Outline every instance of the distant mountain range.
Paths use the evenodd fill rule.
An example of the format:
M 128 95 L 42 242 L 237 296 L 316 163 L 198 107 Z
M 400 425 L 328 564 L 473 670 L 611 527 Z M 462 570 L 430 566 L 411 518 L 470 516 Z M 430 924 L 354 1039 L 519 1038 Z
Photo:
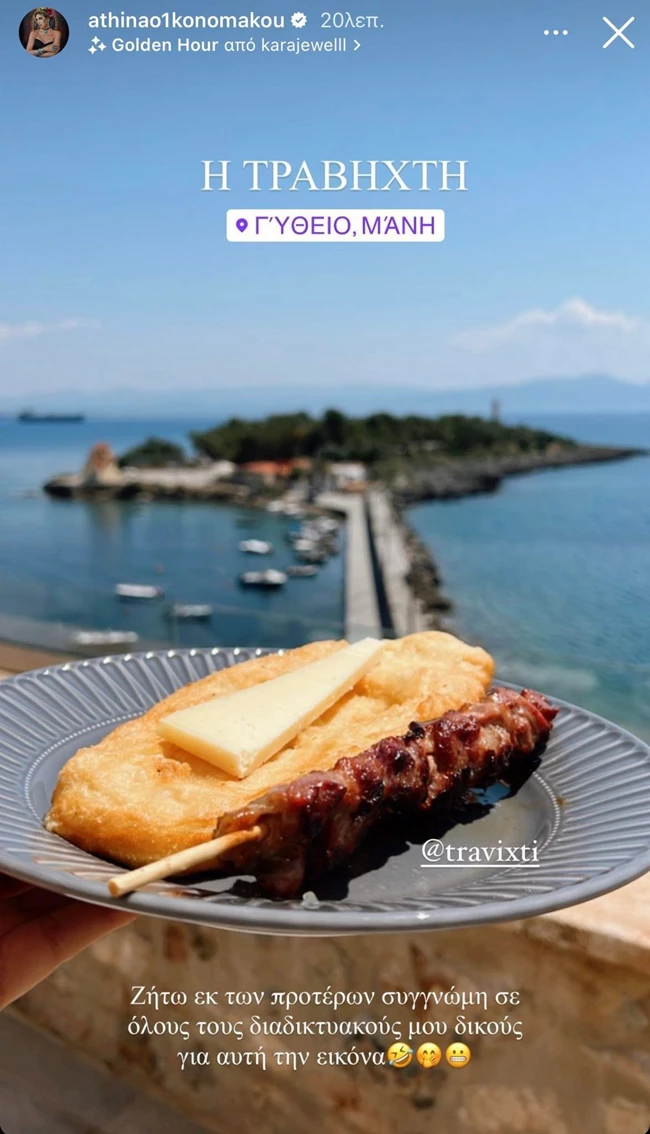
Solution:
M 222 419 L 234 415 L 248 417 L 302 409 L 316 414 L 333 405 L 350 414 L 366 414 L 377 410 L 428 415 L 457 412 L 487 416 L 496 400 L 504 417 L 511 420 L 518 415 L 584 413 L 614 414 L 621 413 L 650 413 L 650 383 L 639 385 L 604 376 L 586 376 L 581 378 L 537 379 L 520 384 L 450 390 L 434 390 L 397 385 L 393 387 L 348 386 L 344 387 L 303 386 L 215 387 L 201 390 L 178 389 L 154 391 L 123 389 L 96 392 L 69 390 L 41 395 L 31 394 L 26 398 L 40 413 L 57 412 L 62 406 L 93 417 L 120 417 L 157 419 L 174 416 Z M 0 397 L 0 414 L 15 414 L 25 407 L 25 393 L 20 398 Z

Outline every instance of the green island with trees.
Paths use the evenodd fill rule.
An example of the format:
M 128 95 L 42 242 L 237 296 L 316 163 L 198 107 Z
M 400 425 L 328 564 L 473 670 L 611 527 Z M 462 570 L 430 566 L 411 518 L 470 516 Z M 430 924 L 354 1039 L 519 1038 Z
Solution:
M 360 461 L 374 467 L 405 458 L 428 463 L 437 459 L 546 453 L 550 446 L 575 447 L 575 442 L 547 431 L 520 425 L 507 425 L 495 420 L 457 414 L 433 418 L 410 415 L 402 417 L 382 412 L 363 417 L 351 417 L 335 409 L 328 409 L 318 418 L 304 412 L 272 415 L 257 421 L 233 418 L 206 431 L 190 433 L 190 440 L 196 455 L 213 461 L 228 460 L 240 465 L 259 460 L 280 461 L 306 457 L 319 461 Z M 152 437 L 121 456 L 121 467 L 178 467 L 192 462 L 181 447 L 161 438 Z

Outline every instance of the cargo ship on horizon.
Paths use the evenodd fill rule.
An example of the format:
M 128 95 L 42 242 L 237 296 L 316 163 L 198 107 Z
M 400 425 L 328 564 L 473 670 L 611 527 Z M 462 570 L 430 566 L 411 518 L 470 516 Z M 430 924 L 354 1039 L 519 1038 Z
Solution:
M 58 423 L 62 424 L 77 423 L 81 423 L 85 421 L 85 414 L 81 413 L 37 413 L 31 410 L 25 410 L 17 415 L 17 421 L 27 423 Z

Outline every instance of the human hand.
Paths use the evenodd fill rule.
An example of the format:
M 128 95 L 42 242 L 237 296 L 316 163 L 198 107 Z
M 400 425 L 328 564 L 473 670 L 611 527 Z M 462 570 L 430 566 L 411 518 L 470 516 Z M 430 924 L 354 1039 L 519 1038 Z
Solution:
M 132 920 L 136 916 L 126 911 L 90 905 L 30 886 L 0 874 L 0 1010 L 28 991 L 61 965 L 98 939 Z

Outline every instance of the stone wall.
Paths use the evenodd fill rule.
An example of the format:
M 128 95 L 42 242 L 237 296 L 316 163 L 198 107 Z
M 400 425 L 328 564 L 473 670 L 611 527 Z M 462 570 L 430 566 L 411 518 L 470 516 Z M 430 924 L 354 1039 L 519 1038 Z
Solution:
M 240 934 L 143 919 L 93 947 L 23 999 L 18 1010 L 138 1087 L 151 1089 L 219 1134 L 431 1134 L 645 1134 L 650 1123 L 650 966 L 646 949 L 557 916 L 520 923 L 452 932 L 320 939 L 279 938 Z M 461 1071 L 442 1064 L 426 1071 L 415 1062 L 402 1071 L 386 1066 L 316 1067 L 315 1051 L 348 1049 L 355 1039 L 260 1038 L 240 1045 L 217 1039 L 185 1041 L 166 1036 L 130 1036 L 126 1028 L 134 1013 L 155 1012 L 130 1005 L 133 984 L 185 990 L 279 990 L 293 989 L 406 990 L 521 991 L 521 1007 L 500 1009 L 523 1024 L 524 1037 L 465 1037 L 472 1050 L 472 1062 Z M 257 1049 L 264 1042 L 269 1067 L 188 1067 L 182 1072 L 176 1051 L 193 1047 Z M 172 1020 L 241 1019 L 246 1009 L 187 1007 L 164 1008 L 159 1015 Z M 346 1008 L 336 1018 L 418 1019 L 408 1010 L 374 1005 L 370 1009 Z M 311 1050 L 308 1066 L 298 1071 L 275 1066 L 274 1050 Z M 293 1009 L 294 1018 L 335 1019 L 332 1008 Z M 365 1037 L 356 1041 L 357 1051 L 373 1051 L 386 1042 Z M 452 1023 L 460 1009 L 449 1007 L 434 1013 Z

